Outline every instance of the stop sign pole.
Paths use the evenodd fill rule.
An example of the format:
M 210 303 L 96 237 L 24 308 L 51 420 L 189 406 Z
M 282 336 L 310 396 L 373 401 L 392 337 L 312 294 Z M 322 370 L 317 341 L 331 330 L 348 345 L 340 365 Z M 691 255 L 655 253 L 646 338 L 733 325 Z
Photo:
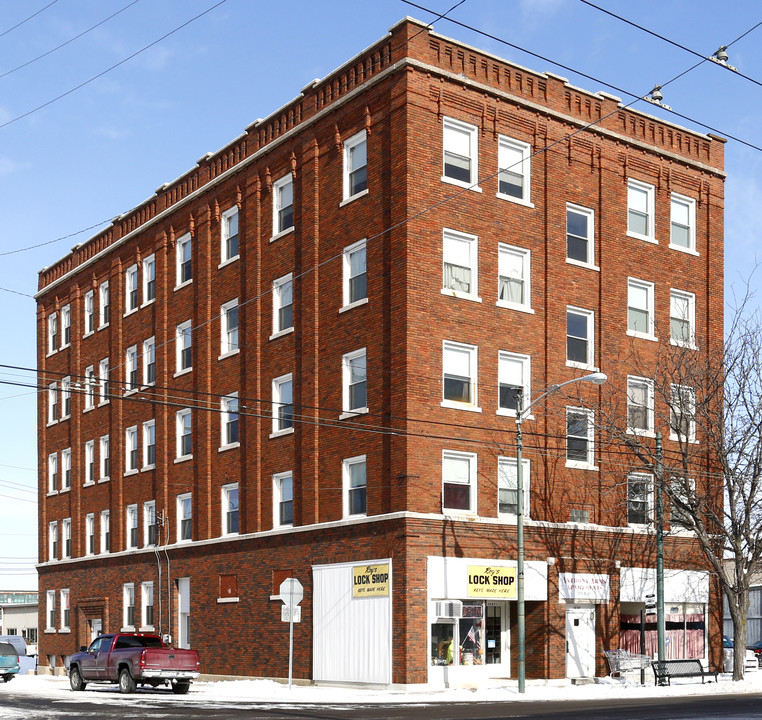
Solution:
M 288 578 L 281 583 L 279 590 L 281 599 L 284 604 L 289 616 L 289 657 L 288 686 L 290 691 L 292 685 L 293 653 L 293 625 L 297 607 L 303 598 L 303 586 L 296 578 Z

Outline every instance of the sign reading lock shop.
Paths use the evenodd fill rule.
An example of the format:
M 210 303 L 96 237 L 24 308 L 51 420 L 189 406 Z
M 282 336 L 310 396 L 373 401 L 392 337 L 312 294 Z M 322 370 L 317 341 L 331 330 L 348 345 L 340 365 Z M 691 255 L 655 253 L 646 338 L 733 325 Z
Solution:
M 390 575 L 388 563 L 371 565 L 353 566 L 353 597 L 372 597 L 389 596 L 389 581 Z
M 516 567 L 468 565 L 467 597 L 486 598 L 515 599 L 517 594 L 516 587 L 517 572 Z

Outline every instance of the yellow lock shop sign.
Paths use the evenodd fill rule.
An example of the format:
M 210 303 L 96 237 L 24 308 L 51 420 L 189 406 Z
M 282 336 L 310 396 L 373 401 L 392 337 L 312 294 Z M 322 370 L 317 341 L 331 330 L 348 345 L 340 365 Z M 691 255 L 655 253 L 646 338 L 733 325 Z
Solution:
M 515 567 L 493 566 L 484 566 L 468 565 L 468 582 L 467 587 L 468 597 L 477 598 L 488 598 L 515 599 L 517 594 L 516 589 L 516 583 L 517 571 Z
M 372 597 L 389 596 L 389 563 L 384 564 L 353 566 L 353 597 Z

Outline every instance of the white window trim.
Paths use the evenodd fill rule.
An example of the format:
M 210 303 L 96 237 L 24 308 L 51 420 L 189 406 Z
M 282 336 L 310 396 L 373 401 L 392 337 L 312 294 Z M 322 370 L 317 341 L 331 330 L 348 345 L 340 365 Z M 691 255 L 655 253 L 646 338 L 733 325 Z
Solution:
M 144 471 L 154 469 L 156 465 L 155 461 L 152 463 L 147 462 L 149 445 L 148 441 L 149 437 L 149 430 L 153 427 L 154 435 L 154 453 L 155 455 L 157 450 L 156 435 L 156 423 L 155 419 L 143 422 L 142 427 L 142 433 L 143 457 L 142 470 Z
M 125 429 L 125 469 L 124 474 L 125 476 L 134 474 L 138 472 L 140 463 L 139 454 L 140 451 L 137 425 L 133 425 Z M 134 467 L 131 466 L 131 456 L 133 449 L 133 442 L 136 457 Z
M 95 533 L 95 513 L 88 513 L 85 517 L 85 556 L 91 557 L 95 555 L 95 550 L 96 546 L 95 541 L 96 536 Z M 92 539 L 92 552 L 91 549 L 91 537 Z
M 367 455 L 364 454 L 354 457 L 343 459 L 342 464 L 342 478 L 343 518 L 348 518 L 367 517 Z M 364 513 L 350 514 L 349 509 L 350 473 L 352 465 L 364 464 L 366 472 L 366 508 Z
M 230 409 L 230 401 L 234 399 L 238 402 L 238 392 L 233 392 L 221 398 L 221 412 L 220 414 L 221 424 L 220 445 L 218 449 L 220 452 L 230 449 L 240 447 L 240 406 L 236 412 L 239 424 L 238 428 L 239 436 L 239 440 L 231 443 L 224 442 L 227 432 L 227 426 L 229 421 Z
M 72 529 L 72 523 L 71 518 L 64 518 L 61 523 L 61 559 L 70 559 L 72 556 L 73 544 Z M 68 542 L 68 549 L 67 546 L 67 540 Z
M 58 560 L 58 547 L 54 552 L 54 545 L 59 545 L 58 526 L 58 521 L 52 521 L 48 523 L 48 561 L 54 561 Z
M 192 283 L 193 279 L 193 270 L 192 243 L 193 239 L 190 233 L 185 233 L 176 240 L 176 253 L 175 262 L 176 266 L 175 291 Z M 180 282 L 181 271 L 181 261 L 182 249 L 185 243 L 191 242 L 191 277 L 187 280 Z
M 95 406 L 95 379 L 94 366 L 92 365 L 87 367 L 85 371 L 84 392 L 85 397 L 84 402 L 84 407 L 83 412 L 85 412 L 93 410 Z
M 89 290 L 84 295 L 84 314 L 83 318 L 84 320 L 83 337 L 87 337 L 93 334 L 95 330 L 95 317 L 94 294 L 94 290 Z M 88 322 L 88 317 L 92 316 L 92 322 L 93 330 L 87 330 Z M 88 311 L 88 304 L 90 308 Z
M 652 341 L 657 341 L 655 334 L 655 290 L 654 283 L 642 280 L 632 277 L 628 277 L 628 292 L 627 307 L 628 313 L 626 334 L 629 336 Z M 630 294 L 633 289 L 646 290 L 648 307 L 644 309 L 648 312 L 648 332 L 643 332 L 630 329 L 629 324 L 629 312 L 630 306 L 641 311 L 645 308 L 636 308 L 631 303 L 630 298 Z
M 697 250 L 696 203 L 696 199 L 675 193 L 671 193 L 670 200 L 670 239 L 669 248 L 696 256 L 700 256 Z M 688 206 L 689 220 L 689 246 L 686 247 L 672 243 L 672 225 L 671 210 L 673 201 Z
M 240 258 L 240 217 L 238 205 L 234 205 L 222 213 L 220 226 L 221 230 L 220 235 L 220 262 L 218 269 Z M 226 247 L 227 241 L 230 236 L 228 233 L 228 220 L 235 215 L 239 215 L 238 250 L 239 252 L 228 257 L 226 254 Z
M 273 301 L 272 306 L 272 333 L 269 339 L 271 340 L 293 332 L 294 332 L 294 294 L 293 273 L 289 273 L 273 281 L 272 292 Z M 280 328 L 279 323 L 279 311 L 283 306 L 281 302 L 281 293 L 283 286 L 290 283 L 291 287 L 292 300 L 291 304 L 292 312 L 292 324 L 288 327 Z
M 655 404 L 654 382 L 652 379 L 638 376 L 627 376 L 627 433 L 643 437 L 655 437 Z M 645 430 L 631 427 L 629 423 L 630 394 L 629 392 L 631 380 L 633 382 L 645 384 L 647 388 L 647 422 L 648 428 Z
M 291 478 L 292 488 L 292 517 L 293 515 L 294 500 L 293 497 L 293 473 L 290 471 L 278 473 L 273 475 L 273 529 L 293 527 L 293 523 L 280 523 L 280 505 L 282 498 L 281 481 L 287 478 Z
M 495 197 L 531 208 L 535 207 L 531 200 L 531 163 L 532 149 L 530 144 L 504 135 L 498 135 L 498 158 L 500 155 L 500 146 L 507 147 L 521 152 L 522 159 L 520 171 L 516 171 L 515 166 L 515 162 L 512 166 L 504 168 L 498 167 L 498 173 L 497 177 L 498 185 L 498 191 Z M 499 179 L 500 171 L 508 169 L 522 175 L 524 183 L 524 197 L 520 198 L 499 192 Z
M 174 377 L 190 372 L 193 368 L 193 333 L 191 319 L 177 325 L 175 334 L 176 358 Z M 184 347 L 182 340 L 186 330 L 190 330 L 190 336 L 191 362 L 188 367 L 181 367 L 182 361 L 182 355 Z
M 294 231 L 295 226 L 293 220 L 293 213 L 292 216 L 292 225 L 282 230 L 278 230 L 279 222 L 279 217 L 281 192 L 283 188 L 290 184 L 292 187 L 292 214 L 295 208 L 294 187 L 293 177 L 290 172 L 276 181 L 272 184 L 272 231 L 271 242 L 280 238 Z
M 364 129 L 344 141 L 343 146 L 343 169 L 342 176 L 343 180 L 342 201 L 340 207 L 361 197 L 368 194 L 369 190 L 367 186 L 367 180 L 365 189 L 351 195 L 349 193 L 349 176 L 350 172 L 349 165 L 350 150 L 356 146 L 364 142 L 366 143 L 366 174 L 368 169 L 367 152 L 367 134 Z
M 238 483 L 231 483 L 221 486 L 221 537 L 227 537 L 236 536 L 240 534 L 240 488 Z M 227 532 L 227 514 L 229 510 L 229 491 L 234 489 L 239 491 L 238 497 L 239 503 L 238 513 L 239 527 L 239 531 L 231 532 Z
M 133 264 L 125 270 L 125 282 L 124 315 L 125 317 L 132 314 L 138 310 L 140 306 L 140 302 L 138 296 L 140 283 L 138 267 L 137 264 Z M 135 304 L 134 307 L 130 307 L 129 299 L 131 294 L 131 289 L 130 278 L 134 277 Z
M 522 458 L 521 465 L 522 470 L 523 492 L 523 516 L 526 520 L 531 517 L 530 496 L 531 498 L 530 487 L 531 474 L 530 469 L 530 460 L 526 458 Z M 510 513 L 500 512 L 500 507 L 499 492 L 501 488 L 500 478 L 500 471 L 502 467 L 509 467 L 515 471 L 517 463 L 517 457 L 498 456 L 498 473 L 497 486 L 498 490 L 497 507 L 497 514 L 499 518 L 513 522 L 517 521 L 517 513 Z
M 155 385 L 156 371 L 156 363 L 157 359 L 156 354 L 156 346 L 155 337 L 152 336 L 144 341 L 142 347 L 143 369 L 143 386 L 151 386 Z M 148 372 L 150 353 L 151 349 L 153 349 L 154 361 L 154 380 L 149 382 Z
M 627 236 L 655 244 L 658 244 L 655 234 L 655 189 L 653 185 L 630 178 L 627 183 L 627 203 L 626 232 Z M 648 198 L 647 233 L 643 234 L 638 233 L 629 229 L 629 213 L 630 209 L 629 196 L 629 191 L 630 187 L 647 193 Z
M 669 400 L 670 406 L 670 431 L 669 440 L 687 442 L 694 445 L 698 443 L 696 431 L 696 412 L 697 402 L 696 391 L 694 387 L 674 383 L 670 385 L 670 396 Z M 692 417 L 689 421 L 688 436 L 687 438 L 675 432 L 672 426 L 671 418 L 672 408 L 676 405 L 675 394 L 676 390 L 677 392 L 687 391 L 689 398 L 690 405 L 689 412 Z
M 368 385 L 368 374 L 367 351 L 366 347 L 361 349 L 342 355 L 342 412 L 338 419 L 345 419 L 369 412 L 367 401 Z M 351 361 L 361 357 L 365 357 L 366 395 L 366 405 L 353 409 L 349 409 L 350 397 Z
M 85 442 L 84 461 L 85 467 L 84 478 L 84 482 L 83 486 L 93 485 L 95 482 L 95 445 L 94 440 L 89 440 Z M 92 468 L 92 474 L 90 477 L 90 468 Z
M 442 276 L 443 280 L 441 292 L 444 295 L 479 302 L 483 302 L 478 291 L 478 260 L 479 256 L 478 245 L 478 236 L 457 231 L 449 228 L 444 228 L 443 232 L 442 247 Z M 471 286 L 474 292 L 465 292 L 445 287 L 445 269 L 446 261 L 444 247 L 448 237 L 460 241 L 468 243 L 469 253 L 469 264 L 468 268 L 471 274 Z
M 155 500 L 143 502 L 143 541 L 145 547 L 153 547 L 158 545 L 158 526 L 156 514 L 156 504 Z M 156 529 L 156 534 L 155 541 L 152 543 L 149 536 L 149 530 L 152 524 L 149 520 L 153 519 L 153 525 Z
M 368 302 L 367 283 L 368 276 L 367 267 L 367 237 L 348 246 L 343 249 L 342 262 L 342 306 L 338 312 L 343 312 Z M 366 265 L 365 264 L 366 286 L 366 296 L 353 302 L 349 301 L 350 293 L 350 281 L 351 263 L 350 256 L 357 251 L 364 248 L 365 249 Z
M 694 535 L 694 531 L 678 522 L 675 524 L 672 519 L 674 512 L 674 503 L 670 501 L 670 533 L 680 533 L 684 535 Z M 672 495 L 681 495 L 683 489 L 682 484 L 687 482 L 684 478 L 680 477 L 672 477 L 670 480 Z M 695 499 L 696 493 L 696 482 L 695 478 L 688 478 L 687 483 L 689 487 L 688 491 L 691 497 Z
M 272 431 L 269 437 L 272 438 L 294 433 L 294 423 L 292 419 L 292 426 L 286 428 L 278 429 L 278 410 L 283 403 L 280 401 L 281 395 L 280 388 L 285 382 L 291 382 L 292 398 L 291 405 L 293 410 L 293 398 L 294 386 L 292 372 L 272 379 Z
M 48 387 L 48 399 L 47 426 L 52 426 L 58 422 L 60 412 L 58 398 L 58 393 L 57 382 L 52 382 Z
M 72 464 L 71 466 L 72 459 L 71 448 L 66 448 L 61 451 L 61 470 L 60 474 L 61 480 L 61 492 L 67 492 L 71 490 L 72 474 Z M 68 469 L 69 476 L 68 483 L 66 477 Z
M 498 353 L 498 372 L 497 395 L 497 409 L 496 414 L 504 416 L 515 417 L 517 411 L 510 409 L 500 407 L 500 371 L 501 361 L 505 360 L 509 361 L 513 360 L 521 362 L 523 383 L 522 388 L 522 401 L 524 406 L 528 406 L 531 398 L 531 357 L 530 355 L 500 350 Z
M 58 461 L 58 455 L 57 451 L 52 453 L 48 454 L 48 490 L 47 494 L 50 495 L 58 494 L 59 470 Z
M 100 534 L 99 532 L 100 540 L 100 554 L 106 554 L 110 553 L 110 510 L 102 510 L 100 513 Z M 109 547 L 106 547 L 106 537 L 108 533 L 109 539 Z
M 123 583 L 123 597 L 122 620 L 122 631 L 135 631 L 135 625 L 128 625 L 128 611 L 130 592 L 132 595 L 132 599 L 133 615 L 135 615 L 137 608 L 136 609 L 135 587 L 134 583 Z
M 696 340 L 696 294 L 674 288 L 670 288 L 670 345 L 688 348 L 693 350 L 697 349 Z M 673 297 L 678 297 L 688 301 L 689 314 L 688 321 L 690 325 L 690 338 L 688 342 L 683 342 L 676 340 L 672 337 L 671 321 L 674 316 L 672 305 Z
M 125 510 L 125 528 L 126 532 L 125 541 L 125 548 L 128 550 L 138 549 L 139 543 L 139 527 L 138 504 L 128 504 Z M 132 529 L 135 528 L 135 543 L 132 542 Z M 130 524 L 134 518 L 134 525 Z
M 150 593 L 152 602 L 150 607 L 154 607 L 155 600 L 154 587 L 153 581 L 145 581 L 141 583 L 141 622 L 140 631 L 149 630 L 153 629 L 155 625 L 147 623 L 147 608 L 150 606 L 147 602 L 150 588 Z
M 441 503 L 442 515 L 473 516 L 477 514 L 477 453 L 448 450 L 444 449 L 442 453 Z M 444 502 L 444 487 L 445 483 L 444 474 L 444 464 L 447 459 L 468 459 L 469 463 L 469 502 L 470 510 L 465 510 L 453 508 L 446 508 Z
M 155 302 L 156 298 L 156 293 L 158 286 L 158 281 L 156 271 L 156 259 L 154 254 L 152 254 L 143 259 L 142 264 L 143 273 L 142 274 L 142 308 Z M 147 295 L 149 280 L 148 267 L 153 266 L 154 293 L 154 297 L 149 299 L 148 300 Z
M 105 279 L 99 286 L 99 310 L 98 314 L 99 318 L 99 324 L 98 328 L 99 330 L 108 326 L 110 321 L 104 321 L 106 308 L 109 307 L 109 316 L 110 314 L 110 292 L 109 281 Z M 104 298 L 108 297 L 108 302 L 104 302 Z
M 585 215 L 588 219 L 588 234 L 587 238 L 588 248 L 588 260 L 584 262 L 568 257 L 568 245 L 566 251 L 566 262 L 571 265 L 591 269 L 596 271 L 600 271 L 600 267 L 595 264 L 595 210 L 571 203 L 566 203 L 567 214 L 570 211 L 581 215 Z M 566 241 L 568 243 L 568 220 L 567 218 Z
M 441 181 L 446 183 L 451 184 L 477 192 L 482 192 L 482 188 L 478 185 L 479 179 L 479 162 L 478 128 L 474 125 L 469 124 L 450 117 L 443 117 L 442 150 L 442 172 Z M 471 136 L 472 153 L 470 158 L 471 166 L 471 182 L 466 182 L 462 181 L 446 176 L 444 171 L 445 161 L 445 131 L 448 126 L 457 131 L 467 132 Z
M 71 331 L 72 327 L 71 322 L 71 308 L 69 303 L 61 308 L 60 313 L 61 317 L 60 340 L 60 348 L 63 349 L 69 347 L 71 343 Z M 68 324 L 69 336 L 69 342 L 66 341 L 66 332 L 67 326 Z M 68 318 L 68 323 L 64 321 Z
M 514 246 L 503 243 L 498 243 L 498 270 L 497 277 L 498 281 L 497 294 L 498 299 L 496 305 L 500 307 L 527 313 L 534 314 L 534 310 L 531 306 L 531 251 L 527 249 Z M 499 285 L 500 281 L 499 264 L 499 258 L 501 253 L 517 256 L 521 258 L 526 302 L 522 303 L 518 303 L 499 299 Z
M 51 615 L 55 615 L 56 611 L 56 590 L 47 590 L 46 595 L 45 632 L 56 632 L 55 621 L 51 624 Z
M 59 632 L 64 633 L 70 633 L 71 614 L 70 593 L 70 589 L 66 588 L 67 589 L 61 589 L 59 594 L 60 600 L 60 627 Z M 66 617 L 66 613 L 67 609 L 69 613 L 69 618 Z M 66 621 L 68 618 L 68 624 Z
M 584 461 L 570 460 L 568 457 L 568 448 L 565 449 L 565 467 L 570 468 L 593 470 L 599 470 L 595 463 L 595 438 L 594 415 L 593 411 L 585 408 L 567 406 L 566 411 L 567 420 L 566 429 L 565 442 L 567 442 L 568 434 L 568 415 L 571 413 L 580 414 L 584 414 L 588 417 L 587 430 L 587 440 L 588 444 L 587 449 L 587 454 L 588 460 Z
M 137 344 L 127 348 L 125 355 L 125 371 L 124 396 L 138 391 L 140 386 L 139 377 L 138 359 Z M 136 382 L 132 383 L 130 379 L 134 374 Z
M 478 412 L 482 411 L 478 404 L 478 347 L 473 345 L 444 340 L 442 348 L 442 399 L 440 405 L 441 407 Z M 450 349 L 461 351 L 465 351 L 469 353 L 470 358 L 469 362 L 472 374 L 469 379 L 470 380 L 473 403 L 465 403 L 444 398 L 445 374 L 445 350 Z
M 110 471 L 109 474 L 104 473 L 105 467 L 105 460 L 108 456 L 110 466 L 110 435 L 105 435 L 100 437 L 99 444 L 99 473 L 100 475 L 99 482 L 108 480 L 110 476 Z M 108 447 L 108 453 L 104 453 L 104 447 Z
M 587 324 L 587 358 L 588 362 L 584 363 L 573 361 L 568 359 L 568 350 L 565 346 L 566 366 L 584 370 L 597 371 L 595 363 L 595 315 L 594 311 L 574 306 L 566 306 L 567 317 L 569 312 L 585 316 Z M 568 336 L 565 332 L 564 339 L 565 345 Z
M 193 532 L 193 519 L 192 496 L 192 492 L 187 492 L 176 495 L 176 524 L 177 528 L 176 533 L 176 541 L 179 543 L 188 543 L 192 542 Z M 182 509 L 183 501 L 187 499 L 191 501 L 191 514 L 190 518 L 191 522 L 191 539 L 181 539 L 183 514 L 182 516 Z
M 98 377 L 99 389 L 99 405 L 104 405 L 109 403 L 110 399 L 110 392 L 108 391 L 110 369 L 109 358 L 105 358 L 99 361 L 99 373 Z
M 627 474 L 626 495 L 626 514 L 627 526 L 630 527 L 644 529 L 653 526 L 654 510 L 654 478 L 651 474 L 640 472 L 631 472 Z M 646 507 L 647 523 L 632 523 L 629 519 L 629 513 L 630 495 L 629 490 L 631 478 L 637 481 L 646 482 L 648 487 L 648 491 L 646 501 Z
M 192 450 L 192 439 L 193 429 L 191 409 L 187 408 L 176 411 L 176 450 L 175 463 L 185 461 L 190 459 L 193 457 Z M 184 425 L 183 419 L 187 416 L 191 416 L 191 423 L 190 427 L 191 431 L 191 454 L 181 454 L 181 450 Z
M 59 349 L 59 339 L 58 316 L 56 312 L 48 314 L 47 321 L 47 356 L 55 354 Z
M 231 348 L 228 340 L 229 324 L 229 311 L 239 307 L 238 298 L 236 298 L 223 304 L 220 310 L 220 353 L 218 360 L 240 353 L 240 313 L 238 317 L 238 324 L 236 329 L 237 335 L 236 348 Z

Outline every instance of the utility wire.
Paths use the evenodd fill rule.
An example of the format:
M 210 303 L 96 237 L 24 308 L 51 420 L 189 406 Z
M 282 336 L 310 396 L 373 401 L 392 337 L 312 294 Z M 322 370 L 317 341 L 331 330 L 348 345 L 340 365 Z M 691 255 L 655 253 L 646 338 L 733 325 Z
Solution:
M 50 3 L 20 22 L 4 31 L 0 33 L 0 38 L 6 35 L 12 31 L 23 25 L 55 4 L 59 0 L 53 0 Z

